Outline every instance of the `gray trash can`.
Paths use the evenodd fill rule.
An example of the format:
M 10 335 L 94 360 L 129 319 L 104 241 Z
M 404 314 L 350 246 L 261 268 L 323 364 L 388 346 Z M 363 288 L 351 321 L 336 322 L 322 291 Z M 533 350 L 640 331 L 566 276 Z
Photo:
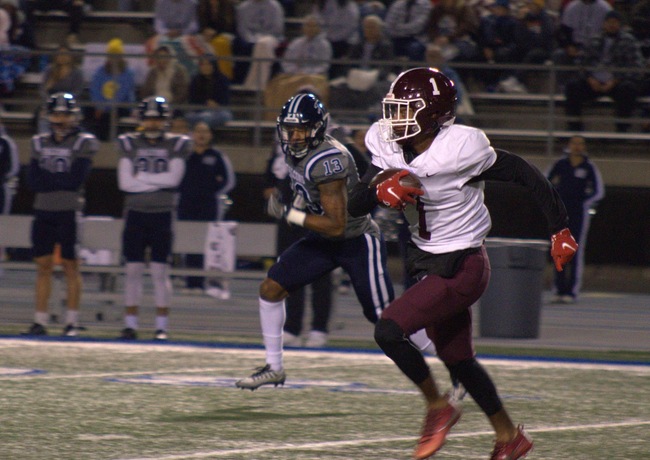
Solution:
M 480 300 L 480 337 L 519 338 L 537 338 L 539 334 L 543 284 L 543 275 L 550 243 L 544 240 L 501 238 L 488 238 L 485 243 L 492 270 L 489 285 Z

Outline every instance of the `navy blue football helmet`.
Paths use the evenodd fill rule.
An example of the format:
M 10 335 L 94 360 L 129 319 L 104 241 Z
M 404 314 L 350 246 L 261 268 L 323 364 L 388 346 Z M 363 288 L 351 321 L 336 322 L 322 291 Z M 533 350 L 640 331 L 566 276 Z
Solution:
M 49 96 L 46 106 L 46 111 L 48 115 L 56 113 L 73 114 L 78 114 L 80 111 L 75 98 L 71 93 L 63 92 L 56 92 Z
M 296 158 L 302 158 L 311 150 L 319 146 L 324 140 L 329 118 L 329 114 L 321 101 L 312 93 L 301 93 L 292 97 L 285 103 L 277 120 L 277 131 L 284 153 L 289 154 Z
M 75 98 L 71 93 L 63 92 L 57 92 L 50 95 L 46 103 L 45 110 L 50 129 L 52 133 L 60 137 L 65 137 L 74 132 L 78 129 L 81 118 L 81 112 L 78 106 Z
M 167 100 L 161 96 L 150 96 L 142 100 L 139 105 L 139 114 L 141 119 L 152 118 L 160 118 L 167 119 L 170 115 L 170 109 Z

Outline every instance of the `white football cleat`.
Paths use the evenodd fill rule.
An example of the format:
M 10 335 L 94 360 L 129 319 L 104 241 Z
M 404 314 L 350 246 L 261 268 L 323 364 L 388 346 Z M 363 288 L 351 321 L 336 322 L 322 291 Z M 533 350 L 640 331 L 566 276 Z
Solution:
M 276 387 L 279 385 L 284 385 L 286 377 L 286 374 L 284 370 L 276 371 L 271 370 L 270 364 L 266 364 L 265 366 L 257 368 L 255 372 L 249 377 L 247 377 L 236 382 L 236 387 L 243 389 L 249 389 L 253 391 L 263 385 L 273 385 Z

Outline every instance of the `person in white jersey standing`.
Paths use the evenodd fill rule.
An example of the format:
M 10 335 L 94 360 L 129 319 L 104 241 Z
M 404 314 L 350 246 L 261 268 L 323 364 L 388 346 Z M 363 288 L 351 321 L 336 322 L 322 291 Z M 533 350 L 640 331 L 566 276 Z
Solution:
M 348 209 L 351 216 L 365 215 L 378 204 L 404 210 L 411 229 L 407 258 L 408 272 L 419 280 L 385 308 L 375 327 L 375 339 L 384 352 L 419 389 L 426 400 L 427 410 L 420 439 L 414 454 L 415 459 L 427 459 L 441 448 L 449 431 L 462 415 L 460 406 L 441 393 L 422 355 L 408 341 L 409 334 L 424 328 L 436 347 L 438 355 L 453 376 L 459 380 L 488 418 L 497 435 L 491 460 L 515 460 L 527 455 L 533 448 L 532 440 L 521 426 L 515 426 L 505 408 L 489 375 L 476 359 L 472 341 L 472 325 L 470 308 L 484 292 L 490 278 L 490 265 L 483 243 L 491 226 L 490 215 L 484 203 L 484 181 L 489 180 L 517 183 L 525 187 L 535 198 L 547 219 L 552 242 L 551 253 L 557 270 L 562 270 L 576 252 L 577 245 L 567 226 L 567 213 L 559 195 L 544 175 L 520 157 L 492 147 L 484 132 L 478 129 L 455 124 L 456 89 L 453 82 L 435 68 L 415 68 L 403 72 L 395 79 L 383 101 L 383 118 L 373 124 L 366 135 L 365 142 L 372 155 L 372 165 L 350 194 Z M 391 168 L 400 170 L 375 185 L 369 185 L 378 173 Z M 416 176 L 422 187 L 408 187 L 399 182 L 406 175 Z

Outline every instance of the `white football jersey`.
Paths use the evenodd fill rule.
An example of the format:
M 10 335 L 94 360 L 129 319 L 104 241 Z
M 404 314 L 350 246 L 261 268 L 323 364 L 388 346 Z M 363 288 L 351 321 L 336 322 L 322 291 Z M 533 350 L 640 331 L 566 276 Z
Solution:
M 424 194 L 418 198 L 417 206 L 408 205 L 405 214 L 410 226 L 413 242 L 422 250 L 436 254 L 481 246 L 491 227 L 490 215 L 484 203 L 484 182 L 468 183 L 470 179 L 480 174 L 496 162 L 496 154 L 484 132 L 478 129 L 462 125 L 454 125 L 442 129 L 427 150 L 416 157 L 409 164 L 405 161 L 401 147 L 394 142 L 388 143 L 382 140 L 378 124 L 374 122 L 366 136 L 366 145 L 372 153 L 372 163 L 381 169 L 396 168 L 405 169 L 418 176 L 423 186 Z

